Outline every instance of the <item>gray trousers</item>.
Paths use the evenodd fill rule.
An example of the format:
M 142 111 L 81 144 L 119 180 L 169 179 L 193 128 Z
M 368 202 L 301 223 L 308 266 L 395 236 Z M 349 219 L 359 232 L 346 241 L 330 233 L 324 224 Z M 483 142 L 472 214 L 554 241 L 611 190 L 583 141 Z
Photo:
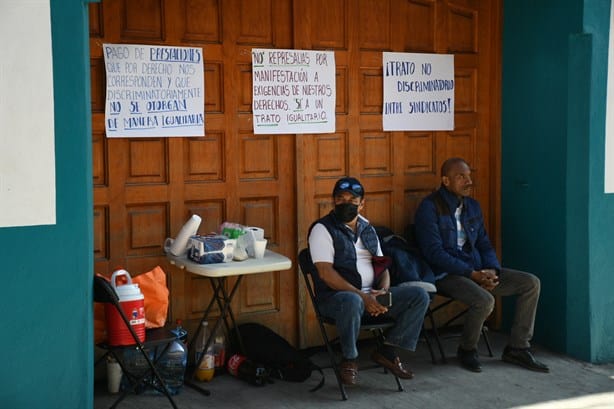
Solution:
M 493 310 L 495 302 L 494 296 L 506 296 L 517 295 L 515 312 L 508 345 L 515 348 L 529 348 L 533 334 L 536 312 L 540 291 L 540 280 L 535 275 L 522 271 L 502 268 L 499 275 L 499 285 L 491 291 L 487 291 L 469 278 L 456 275 L 448 275 L 436 281 L 437 290 L 467 305 L 469 309 L 465 316 L 462 334 L 460 342 L 460 347 L 465 350 L 470 350 L 477 347 L 483 323 Z

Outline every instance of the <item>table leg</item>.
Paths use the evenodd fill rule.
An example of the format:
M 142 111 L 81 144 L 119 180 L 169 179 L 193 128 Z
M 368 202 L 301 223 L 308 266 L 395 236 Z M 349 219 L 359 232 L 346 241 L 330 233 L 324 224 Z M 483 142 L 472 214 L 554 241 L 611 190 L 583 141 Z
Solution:
M 196 372 L 204 358 L 204 353 L 208 348 L 212 341 L 213 335 L 217 329 L 217 322 L 216 327 L 207 337 L 203 352 L 189 374 L 186 372 L 184 384 L 198 391 L 207 396 L 210 396 L 210 391 L 202 387 L 197 383 L 194 380 Z M 219 306 L 218 291 L 214 285 L 214 293 L 200 321 L 195 334 L 190 340 L 188 344 L 188 351 L 192 349 L 196 340 L 198 340 L 200 332 L 202 329 L 202 323 L 207 321 L 211 309 L 216 301 Z M 218 284 L 223 287 L 224 283 L 222 282 Z M 220 308 L 221 312 L 224 309 Z
M 203 351 L 190 376 L 186 376 L 185 384 L 199 391 L 207 396 L 210 396 L 210 391 L 201 387 L 201 386 L 194 382 L 196 371 L 204 357 L 204 353 L 212 343 L 213 339 L 223 322 L 229 334 L 231 328 L 226 318 L 230 317 L 230 320 L 237 333 L 240 351 L 244 352 L 243 344 L 237 328 L 233 312 L 232 313 L 231 303 L 234 296 L 239 287 L 242 276 L 238 276 L 234 285 L 228 294 L 225 289 L 226 277 L 215 278 L 211 276 L 210 280 L 213 291 L 213 296 L 200 322 L 199 327 L 194 337 L 190 340 L 188 348 L 192 347 L 200 332 L 203 322 L 207 320 L 213 303 L 217 303 L 220 310 L 220 316 L 216 322 L 215 326 L 207 337 Z
M 230 334 L 231 327 L 229 326 L 227 318 L 229 312 L 232 318 L 231 296 L 229 296 L 225 289 L 226 282 L 226 278 L 222 277 L 223 278 L 210 278 L 210 282 L 213 290 L 213 299 L 218 305 L 218 307 L 221 313 L 218 321 L 222 319 L 228 334 Z M 232 291 L 232 292 L 234 296 L 234 291 Z M 235 286 L 233 290 L 237 287 Z
M 202 323 L 207 320 L 210 311 L 212 307 L 216 300 L 215 294 L 210 301 L 200 321 L 196 330 L 196 333 L 193 335 L 188 343 L 188 350 L 192 350 L 194 342 L 197 340 L 201 330 L 202 330 Z
M 223 312 L 219 319 L 223 318 L 227 333 L 230 335 L 232 329 L 234 328 L 239 346 L 239 351 L 245 356 L 245 350 L 234 315 L 231 304 L 233 298 L 240 285 L 242 278 L 243 277 L 239 275 L 229 294 L 225 291 L 224 285 L 220 282 L 217 283 L 217 288 L 223 294 L 217 298 L 218 306 Z M 212 281 L 212 286 L 216 292 L 216 287 Z M 228 324 L 227 318 L 230 318 L 231 325 Z M 222 300 L 225 302 L 222 304 Z

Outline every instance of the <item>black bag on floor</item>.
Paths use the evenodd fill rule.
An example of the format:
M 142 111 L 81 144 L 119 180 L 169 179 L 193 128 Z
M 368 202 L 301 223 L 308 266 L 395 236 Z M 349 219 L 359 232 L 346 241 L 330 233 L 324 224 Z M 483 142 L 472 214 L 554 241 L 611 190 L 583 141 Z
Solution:
M 322 376 L 320 383 L 310 391 L 315 391 L 323 386 L 325 378 L 322 369 L 313 363 L 305 353 L 292 346 L 288 341 L 272 330 L 262 324 L 256 323 L 245 323 L 238 326 L 246 356 L 251 359 L 264 365 L 270 372 L 271 377 L 286 381 L 295 382 L 303 382 L 309 378 L 314 370 L 318 371 Z M 232 338 L 235 350 L 237 345 L 236 331 L 233 331 Z

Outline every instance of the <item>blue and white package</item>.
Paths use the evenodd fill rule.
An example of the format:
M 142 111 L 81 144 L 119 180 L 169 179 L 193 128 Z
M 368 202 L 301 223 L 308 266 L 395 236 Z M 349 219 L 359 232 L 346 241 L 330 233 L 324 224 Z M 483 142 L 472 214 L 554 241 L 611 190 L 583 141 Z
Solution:
M 190 238 L 188 248 L 188 257 L 193 261 L 200 264 L 209 264 L 227 262 L 232 261 L 236 239 L 230 239 L 223 235 L 208 235 L 204 236 L 196 235 Z

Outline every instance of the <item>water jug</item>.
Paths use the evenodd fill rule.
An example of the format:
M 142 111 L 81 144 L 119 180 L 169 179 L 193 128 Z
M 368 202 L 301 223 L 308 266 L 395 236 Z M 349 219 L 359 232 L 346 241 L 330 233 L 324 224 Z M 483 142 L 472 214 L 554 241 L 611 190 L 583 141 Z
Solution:
M 170 394 L 174 395 L 178 393 L 184 382 L 184 378 L 187 362 L 187 347 L 185 347 L 181 341 L 175 340 L 158 360 L 157 367 L 160 375 L 163 379 L 167 387 Z
M 145 339 L 145 320 L 144 297 L 139 288 L 138 284 L 132 284 L 131 276 L 126 270 L 120 269 L 113 273 L 111 279 L 111 284 L 118 296 L 121 307 L 138 337 L 142 343 Z M 109 345 L 117 346 L 120 345 L 130 345 L 135 344 L 135 342 L 119 313 L 112 304 L 108 303 L 105 306 L 105 312 Z M 123 276 L 127 279 L 127 283 L 122 285 L 117 285 L 117 278 Z

